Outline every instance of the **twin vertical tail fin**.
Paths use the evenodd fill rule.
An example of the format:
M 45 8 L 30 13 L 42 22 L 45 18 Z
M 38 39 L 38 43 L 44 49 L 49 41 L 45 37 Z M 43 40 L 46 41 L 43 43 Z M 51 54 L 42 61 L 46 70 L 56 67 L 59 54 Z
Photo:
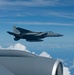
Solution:
M 13 35 L 15 36 L 14 40 L 16 41 L 20 40 L 20 37 L 17 36 L 21 33 L 20 32 L 16 27 L 17 26 L 13 26 L 13 32 L 7 31 L 8 34 Z
M 17 30 L 16 26 L 13 26 L 13 32 L 7 31 L 7 33 L 11 34 L 9 35 L 14 35 L 15 37 L 16 34 L 20 34 L 20 32 L 21 31 Z
M 21 31 L 17 30 L 16 26 L 13 26 L 13 33 L 18 34 L 20 34 L 20 32 Z

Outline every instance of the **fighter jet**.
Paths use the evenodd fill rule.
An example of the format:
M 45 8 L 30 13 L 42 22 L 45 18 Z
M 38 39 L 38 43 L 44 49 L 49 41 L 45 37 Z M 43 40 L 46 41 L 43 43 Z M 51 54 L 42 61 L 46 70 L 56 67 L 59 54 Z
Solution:
M 53 31 L 43 32 L 38 32 L 32 31 L 25 29 L 19 27 L 13 26 L 13 32 L 7 31 L 7 33 L 9 33 L 11 35 L 15 36 L 14 40 L 17 41 L 21 39 L 26 39 L 26 41 L 33 42 L 37 42 L 44 41 L 42 39 L 46 37 L 59 37 L 64 36 L 62 34 L 51 32 Z

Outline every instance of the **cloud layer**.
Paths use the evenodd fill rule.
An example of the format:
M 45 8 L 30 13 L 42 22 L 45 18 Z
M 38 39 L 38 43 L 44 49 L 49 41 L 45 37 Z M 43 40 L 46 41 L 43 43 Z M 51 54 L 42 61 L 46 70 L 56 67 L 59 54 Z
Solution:
M 64 23 L 52 22 L 0 22 L 0 23 L 11 24 L 18 24 L 31 25 L 50 25 L 63 26 L 74 26 L 74 24 L 72 23 Z
M 17 44 L 9 46 L 7 49 L 19 50 L 25 51 L 28 52 L 30 51 L 25 48 L 27 47 L 19 43 L 17 43 Z
M 31 6 L 38 6 L 36 7 L 43 6 L 52 6 L 56 5 L 59 1 L 60 0 L 31 0 L 29 1 L 25 0 L 27 1 L 23 0 L 13 0 L 15 1 L 9 0 L 11 1 L 7 0 L 1 0 L 0 3 L 0 5 L 18 5 Z
M 74 14 L 73 7 L 70 6 L 73 6 L 74 2 L 73 0 L 68 1 L 70 0 L 0 0 L 0 11 L 1 9 L 0 15 L 1 19 L 2 17 L 1 21 L 2 19 L 4 20 L 0 22 L 1 23 L 3 22 L 4 25 L 6 21 L 7 24 L 31 24 L 35 25 L 33 24 L 38 25 L 36 24 L 40 25 L 38 24 L 43 25 L 57 25 L 70 26 L 74 26 L 74 21 L 73 23 L 74 18 Z M 20 18 L 24 18 L 25 21 L 23 23 L 22 20 L 24 20 Z M 69 6 L 69 8 L 66 8 L 66 6 Z M 37 19 L 37 17 L 40 17 L 40 19 Z M 32 19 L 34 18 L 36 17 L 36 19 Z M 56 23 L 55 21 L 56 19 Z M 33 21 L 35 22 L 32 22 Z
M 61 6 L 62 4 L 62 6 L 67 5 L 65 6 L 73 5 L 74 1 L 72 0 L 71 1 L 67 0 L 61 0 L 63 1 L 59 0 L 0 0 L 0 5 L 19 5 L 32 6 L 39 6 L 37 7 L 42 6 L 57 6 L 57 5 Z
M 63 75 L 71 75 L 70 71 L 68 67 L 63 67 Z
M 73 69 L 74 69 L 74 59 L 71 66 L 70 65 L 70 70 Z

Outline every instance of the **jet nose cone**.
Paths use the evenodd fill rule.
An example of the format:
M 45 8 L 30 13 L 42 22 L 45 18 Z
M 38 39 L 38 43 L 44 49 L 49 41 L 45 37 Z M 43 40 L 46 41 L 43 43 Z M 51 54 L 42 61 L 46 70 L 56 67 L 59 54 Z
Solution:
M 62 34 L 58 34 L 56 35 L 60 37 L 61 36 L 65 36 Z

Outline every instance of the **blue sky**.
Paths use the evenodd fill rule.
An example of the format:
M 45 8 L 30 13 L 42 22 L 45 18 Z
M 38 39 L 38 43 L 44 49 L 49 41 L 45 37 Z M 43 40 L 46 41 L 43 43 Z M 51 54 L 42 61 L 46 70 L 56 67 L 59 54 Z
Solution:
M 13 44 L 17 43 L 21 43 L 25 45 L 28 49 L 37 53 L 41 53 L 40 52 L 45 50 L 46 51 L 52 55 L 52 56 L 56 58 L 58 57 L 64 59 L 68 58 L 74 60 L 74 53 L 73 55 L 74 51 L 74 0 L 0 0 L 0 36 L 1 34 L 0 39 L 0 45 L 4 47 L 7 47 Z M 13 25 L 17 25 L 16 26 L 32 30 L 33 31 L 52 31 L 63 34 L 65 36 L 61 37 L 51 38 L 52 37 L 46 38 L 45 38 L 43 42 L 27 42 L 24 40 L 20 40 L 16 42 L 12 39 L 15 37 L 9 35 L 8 33 L 7 35 L 7 31 L 12 31 Z M 73 70 L 72 73 L 74 74 Z M 69 56 L 70 54 L 71 56 L 71 57 Z M 63 57 L 62 55 L 63 53 Z

